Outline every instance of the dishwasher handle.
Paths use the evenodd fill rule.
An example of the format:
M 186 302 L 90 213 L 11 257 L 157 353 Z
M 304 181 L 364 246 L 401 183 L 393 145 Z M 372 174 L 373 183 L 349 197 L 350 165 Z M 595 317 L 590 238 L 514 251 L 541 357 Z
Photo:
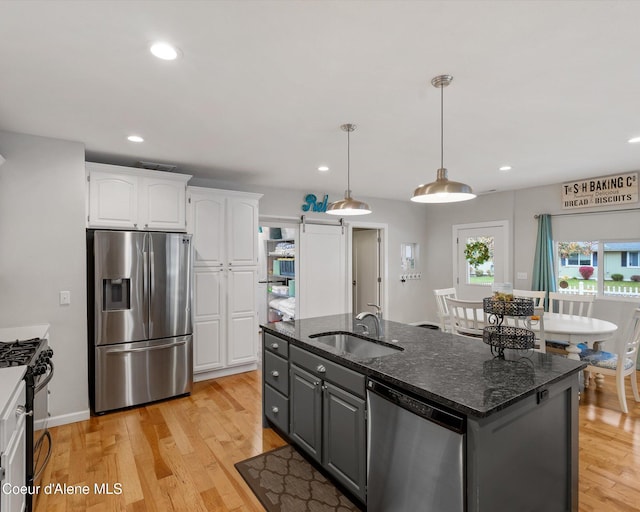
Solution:
M 425 399 L 417 399 L 405 392 L 403 392 L 374 380 L 369 379 L 367 383 L 367 389 L 372 392 L 402 408 L 419 416 L 427 420 L 440 425 L 450 430 L 463 435 L 466 431 L 466 418 L 443 409 L 429 402 Z

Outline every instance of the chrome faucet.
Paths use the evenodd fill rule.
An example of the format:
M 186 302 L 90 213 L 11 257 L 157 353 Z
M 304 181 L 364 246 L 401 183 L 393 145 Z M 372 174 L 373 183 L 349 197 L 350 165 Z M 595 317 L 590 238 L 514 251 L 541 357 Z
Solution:
M 377 315 L 368 311 L 364 311 L 356 315 L 356 320 L 363 320 L 368 317 L 372 317 L 373 318 L 376 331 L 376 337 L 381 338 L 383 333 L 381 327 L 380 320 Z
M 378 305 L 373 303 L 367 303 L 367 305 L 375 308 L 376 309 L 376 313 L 375 313 L 379 320 L 383 319 L 382 318 L 382 310 L 381 306 Z

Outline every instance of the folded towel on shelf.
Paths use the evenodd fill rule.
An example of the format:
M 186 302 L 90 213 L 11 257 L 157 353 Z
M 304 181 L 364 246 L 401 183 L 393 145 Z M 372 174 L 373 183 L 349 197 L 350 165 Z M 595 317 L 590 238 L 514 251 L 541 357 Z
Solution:
M 295 297 L 288 297 L 286 298 L 274 298 L 269 302 L 269 306 L 283 313 L 283 320 L 289 320 L 295 318 Z

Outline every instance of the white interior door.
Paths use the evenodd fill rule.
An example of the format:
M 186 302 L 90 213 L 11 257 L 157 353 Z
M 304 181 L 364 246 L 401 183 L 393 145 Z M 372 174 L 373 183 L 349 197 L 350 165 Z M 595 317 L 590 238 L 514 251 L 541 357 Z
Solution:
M 353 313 L 375 310 L 366 304 L 372 303 L 382 306 L 380 295 L 381 274 L 380 269 L 380 241 L 378 229 L 354 229 L 352 237 L 353 242 L 352 259 Z
M 482 223 L 459 225 L 453 225 L 454 280 L 456 284 L 458 298 L 470 300 L 477 300 L 490 295 L 493 283 L 511 282 L 510 259 L 509 224 L 507 220 Z M 465 249 L 467 245 L 474 242 L 483 242 L 489 250 L 490 258 L 480 265 L 472 266 L 465 257 Z
M 347 303 L 346 252 L 345 235 L 341 226 L 306 224 L 300 231 L 300 244 L 299 259 L 295 262 L 299 264 L 299 280 L 297 292 L 297 299 L 299 303 L 300 318 L 305 318 L 328 315 L 348 313 Z

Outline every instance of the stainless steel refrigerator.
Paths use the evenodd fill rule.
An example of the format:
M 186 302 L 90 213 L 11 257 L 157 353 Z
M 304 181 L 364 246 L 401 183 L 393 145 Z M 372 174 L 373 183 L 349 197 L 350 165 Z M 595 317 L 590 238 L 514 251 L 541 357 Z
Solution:
M 99 413 L 154 401 L 191 392 L 193 372 L 191 310 L 191 235 L 176 233 L 89 230 L 87 234 L 89 322 L 89 382 L 92 410 Z

